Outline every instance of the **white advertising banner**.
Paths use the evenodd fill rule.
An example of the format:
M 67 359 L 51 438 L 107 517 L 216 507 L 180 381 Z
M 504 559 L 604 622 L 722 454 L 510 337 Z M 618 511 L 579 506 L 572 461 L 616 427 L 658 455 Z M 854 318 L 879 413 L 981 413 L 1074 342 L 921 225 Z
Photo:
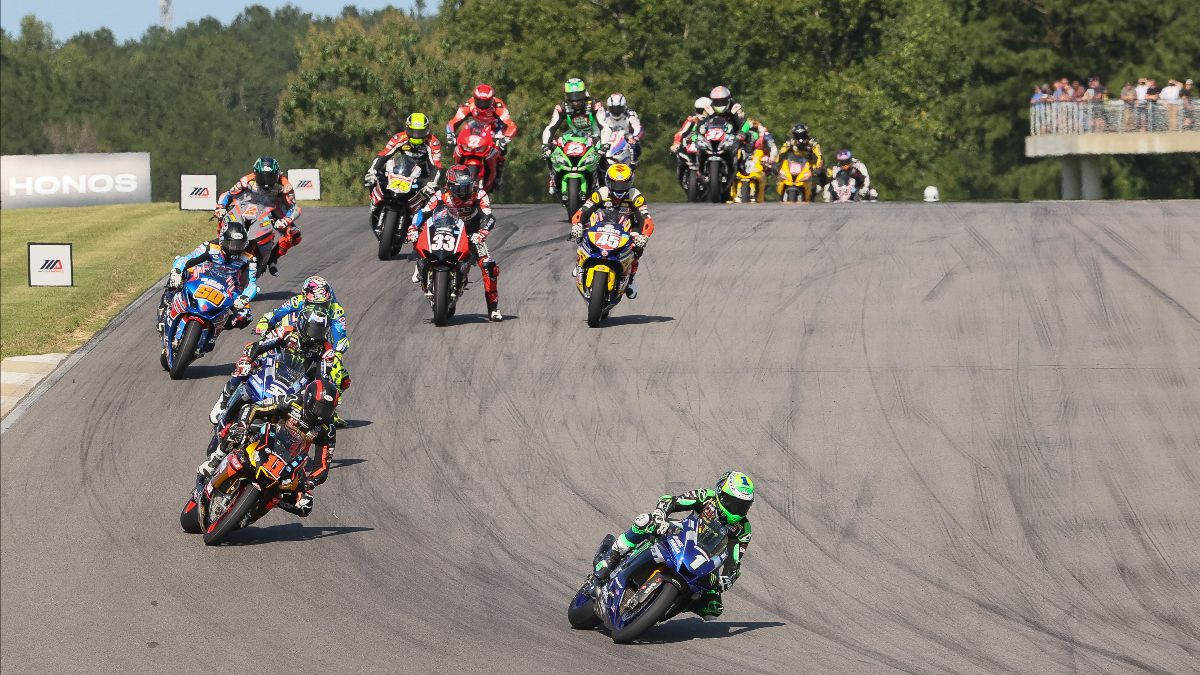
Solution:
M 183 174 L 181 177 L 180 210 L 215 210 L 216 202 L 218 195 L 216 189 L 217 175 L 195 175 Z
M 319 169 L 289 169 L 287 173 L 289 182 L 293 185 L 297 201 L 316 201 L 321 197 Z
M 0 157 L 0 204 L 4 209 L 127 203 L 147 203 L 151 201 L 150 157 L 148 153 L 113 153 L 107 154 L 11 155 Z
M 73 286 L 72 247 L 71 243 L 28 243 L 29 286 Z

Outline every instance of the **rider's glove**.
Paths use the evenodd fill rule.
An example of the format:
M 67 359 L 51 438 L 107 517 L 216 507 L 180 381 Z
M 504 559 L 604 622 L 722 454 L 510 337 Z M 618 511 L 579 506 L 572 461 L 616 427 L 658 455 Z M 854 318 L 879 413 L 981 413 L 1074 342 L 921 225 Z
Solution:
M 239 295 L 235 300 L 233 304 L 233 309 L 240 312 L 249 306 L 250 300 L 247 296 L 243 295 Z
M 489 232 L 486 230 L 480 230 L 470 236 L 470 241 L 474 244 L 478 245 L 483 243 L 488 236 Z
M 270 329 L 268 317 L 264 315 L 256 325 L 252 331 L 253 335 L 259 336 L 263 335 Z
M 286 233 L 289 224 L 282 219 L 280 219 L 273 221 L 269 221 L 263 225 L 268 225 L 281 234 Z
M 498 149 L 502 152 L 504 151 L 508 144 L 509 140 L 506 136 L 500 135 L 495 138 L 495 142 Z
M 583 233 L 583 225 L 580 223 L 576 223 L 572 225 L 569 236 L 572 241 L 578 242 L 582 239 Z
M 378 177 L 374 171 L 368 171 L 363 178 L 363 186 L 369 188 L 375 186 L 378 182 Z
M 421 192 L 425 197 L 429 197 L 433 195 L 437 190 L 436 185 L 431 182 L 422 187 Z
M 225 439 L 229 445 L 239 446 L 245 439 L 248 431 L 248 426 L 246 422 L 238 420 L 232 423 L 226 428 Z
M 634 233 L 630 236 L 632 236 L 633 242 L 634 247 L 638 249 L 643 249 L 646 245 L 648 238 L 646 235 L 639 233 Z
M 547 144 L 543 144 L 541 150 L 542 158 L 547 160 L 550 156 L 552 151 L 552 147 Z
M 717 586 L 717 590 L 723 593 L 729 589 L 734 583 L 734 577 L 732 576 L 720 575 L 718 581 Z
M 673 143 L 670 147 L 670 151 L 673 153 L 677 153 L 681 145 L 677 143 Z
M 446 131 L 446 145 L 449 147 L 453 147 L 457 143 L 456 135 L 453 129 L 448 127 Z
M 668 534 L 672 528 L 672 523 L 667 519 L 667 515 L 663 511 L 656 509 L 651 514 L 651 527 L 656 535 L 662 536 Z
M 167 288 L 172 289 L 177 289 L 181 287 L 183 282 L 182 273 L 178 270 L 172 269 L 168 276 L 167 284 Z
M 248 355 L 242 355 L 235 364 L 235 367 L 233 371 L 233 377 L 243 377 L 250 374 L 253 368 L 253 361 Z
M 214 215 L 217 220 L 223 220 L 227 214 L 227 209 L 223 206 L 219 205 L 214 208 Z
M 407 232 L 405 238 L 407 242 L 412 243 L 418 239 L 419 235 L 418 231 L 414 228 L 410 228 Z

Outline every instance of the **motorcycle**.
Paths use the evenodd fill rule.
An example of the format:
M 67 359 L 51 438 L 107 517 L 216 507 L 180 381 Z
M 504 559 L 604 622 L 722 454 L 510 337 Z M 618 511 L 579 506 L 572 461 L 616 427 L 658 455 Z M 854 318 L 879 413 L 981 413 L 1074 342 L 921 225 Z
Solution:
M 692 203 L 705 201 L 707 183 L 701 176 L 700 166 L 698 158 L 698 142 L 702 140 L 697 134 L 693 134 L 682 140 L 676 155 L 677 163 L 683 166 L 680 183 L 687 196 L 687 200 Z
M 554 170 L 560 198 L 566 208 L 568 219 L 582 207 L 583 201 L 594 187 L 596 172 L 600 158 L 606 149 L 591 136 L 568 133 L 555 141 L 551 156 L 551 164 Z
M 606 148 L 598 169 L 597 176 L 602 178 L 606 173 L 609 167 L 615 164 L 625 164 L 633 167 L 633 146 L 622 129 L 603 128 L 601 136 L 603 142 L 601 146 Z
M 747 153 L 743 150 L 739 150 L 739 160 L 737 167 L 736 180 L 733 191 L 733 202 L 738 203 L 761 203 L 765 200 L 766 173 L 763 158 L 765 153 L 760 149 L 756 149 L 751 153 Z
M 217 545 L 233 531 L 245 527 L 262 517 L 278 504 L 283 494 L 300 490 L 307 478 L 305 470 L 312 440 L 289 423 L 261 423 L 253 425 L 248 436 L 251 440 L 242 447 L 229 453 L 217 466 L 211 478 L 198 477 L 196 485 L 180 513 L 180 524 L 185 533 L 202 534 L 205 545 Z
M 596 329 L 620 301 L 628 284 L 634 256 L 629 217 L 598 211 L 591 216 L 577 250 L 578 264 L 581 271 L 576 280 L 577 288 L 588 307 L 587 320 L 588 326 Z
M 414 249 L 421 262 L 418 267 L 423 273 L 422 284 L 433 311 L 433 321 L 436 326 L 445 326 L 455 313 L 456 303 L 466 288 L 472 259 L 471 244 L 465 223 L 445 208 L 439 208 L 427 219 L 414 245 Z M 487 256 L 485 245 L 479 244 L 479 255 Z
M 454 148 L 454 163 L 468 166 L 477 183 L 486 191 L 492 192 L 496 176 L 488 171 L 489 164 L 494 167 L 500 154 L 496 142 L 493 128 L 489 125 L 472 119 L 459 130 Z
M 278 244 L 276 234 L 286 234 L 286 226 L 272 219 L 274 212 L 274 206 L 265 195 L 247 191 L 231 202 L 226 218 L 235 219 L 245 224 L 250 241 L 257 260 L 256 272 L 260 277 L 266 269 Z
M 705 191 L 711 203 L 722 203 L 730 193 L 730 187 L 735 171 L 735 156 L 740 143 L 732 125 L 722 117 L 714 115 L 704 121 L 699 129 L 697 142 L 697 180 L 706 182 Z
M 848 172 L 838 171 L 834 176 L 830 186 L 831 190 L 831 200 L 836 203 L 851 202 L 856 202 L 860 200 L 859 189 Z
M 213 349 L 216 338 L 224 329 L 232 327 L 234 302 L 237 296 L 236 289 L 240 287 L 232 277 L 222 278 L 212 264 L 194 266 L 180 289 L 174 293 L 161 318 L 163 323 L 162 340 L 163 350 L 160 354 L 160 363 L 173 380 L 181 379 L 190 363 Z
M 568 621 L 573 628 L 583 630 L 594 628 L 602 624 L 609 630 L 612 640 L 617 643 L 630 643 L 658 622 L 667 620 L 684 611 L 707 590 L 714 586 L 720 569 L 730 554 L 729 532 L 717 517 L 716 508 L 710 505 L 700 513 L 693 513 L 681 521 L 672 521 L 673 531 L 669 534 L 644 541 L 626 555 L 607 580 L 597 584 L 590 578 L 581 586 L 568 607 Z M 607 556 L 616 539 L 610 534 L 605 537 L 593 559 L 593 566 Z
M 317 377 L 326 376 L 323 362 L 311 363 L 305 360 L 302 355 L 291 350 L 277 349 L 264 354 L 259 361 L 259 365 L 250 375 L 231 395 L 225 410 L 216 428 L 220 429 L 223 425 L 237 418 L 239 412 L 246 403 L 256 403 L 272 397 L 298 393 L 308 382 Z
M 424 201 L 421 190 L 422 185 L 420 181 L 422 170 L 418 164 L 401 152 L 384 164 L 384 170 L 372 188 L 373 196 L 381 206 L 374 223 L 374 231 L 378 241 L 378 259 L 389 260 L 398 255 L 404 242 L 404 237 L 414 216 L 423 205 Z
M 780 197 L 780 201 L 792 203 L 813 201 L 813 193 L 815 177 L 812 167 L 808 160 L 790 156 L 782 161 L 780 165 L 777 182 L 777 191 Z

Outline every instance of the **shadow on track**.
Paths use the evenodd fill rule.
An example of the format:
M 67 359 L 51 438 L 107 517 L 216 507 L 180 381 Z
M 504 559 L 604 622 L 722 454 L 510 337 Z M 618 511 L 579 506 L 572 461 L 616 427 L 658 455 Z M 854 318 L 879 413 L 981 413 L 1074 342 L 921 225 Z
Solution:
M 256 294 L 255 301 L 266 300 L 285 300 L 297 294 L 291 290 L 278 290 Z
M 459 314 L 450 319 L 449 326 L 461 324 L 473 324 L 484 323 L 482 324 L 492 323 L 486 314 L 478 313 L 470 313 L 466 314 Z M 505 314 L 502 323 L 519 320 L 519 316 L 514 314 Z
M 256 545 L 271 543 L 295 541 L 311 541 L 317 539 L 353 533 L 370 531 L 374 529 L 370 527 L 343 526 L 311 527 L 294 522 L 262 527 L 249 526 L 249 528 L 232 533 L 224 545 L 233 546 Z
M 617 315 L 609 317 L 602 322 L 601 327 L 607 327 L 629 325 L 635 325 L 670 322 L 675 321 L 674 317 L 667 316 L 647 315 Z
M 185 373 L 184 380 L 192 380 L 205 379 L 220 376 L 231 376 L 235 363 L 227 363 L 225 364 L 212 364 L 190 365 Z
M 341 468 L 363 463 L 368 461 L 367 459 L 359 458 L 346 458 L 344 459 L 332 459 L 329 463 L 329 468 Z
M 704 621 L 698 618 L 691 618 L 682 620 L 673 620 L 656 626 L 636 642 L 644 644 L 665 644 L 683 642 L 694 639 L 725 638 L 764 628 L 773 628 L 785 626 L 785 623 L 777 621 Z
M 350 430 L 364 427 L 372 425 L 372 421 L 368 420 L 345 419 L 346 424 L 345 429 Z

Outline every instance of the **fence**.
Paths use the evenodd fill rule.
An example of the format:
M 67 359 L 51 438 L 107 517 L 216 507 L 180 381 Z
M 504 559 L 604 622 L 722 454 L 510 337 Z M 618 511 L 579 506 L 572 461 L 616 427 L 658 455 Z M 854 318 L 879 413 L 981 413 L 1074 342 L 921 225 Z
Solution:
M 1177 101 L 1134 101 L 1128 102 L 1121 100 L 1097 101 L 1061 101 L 1030 104 L 1030 135 L 1070 135 L 1096 133 L 1170 132 L 1200 131 L 1200 122 L 1197 118 L 1197 104 L 1188 99 Z

